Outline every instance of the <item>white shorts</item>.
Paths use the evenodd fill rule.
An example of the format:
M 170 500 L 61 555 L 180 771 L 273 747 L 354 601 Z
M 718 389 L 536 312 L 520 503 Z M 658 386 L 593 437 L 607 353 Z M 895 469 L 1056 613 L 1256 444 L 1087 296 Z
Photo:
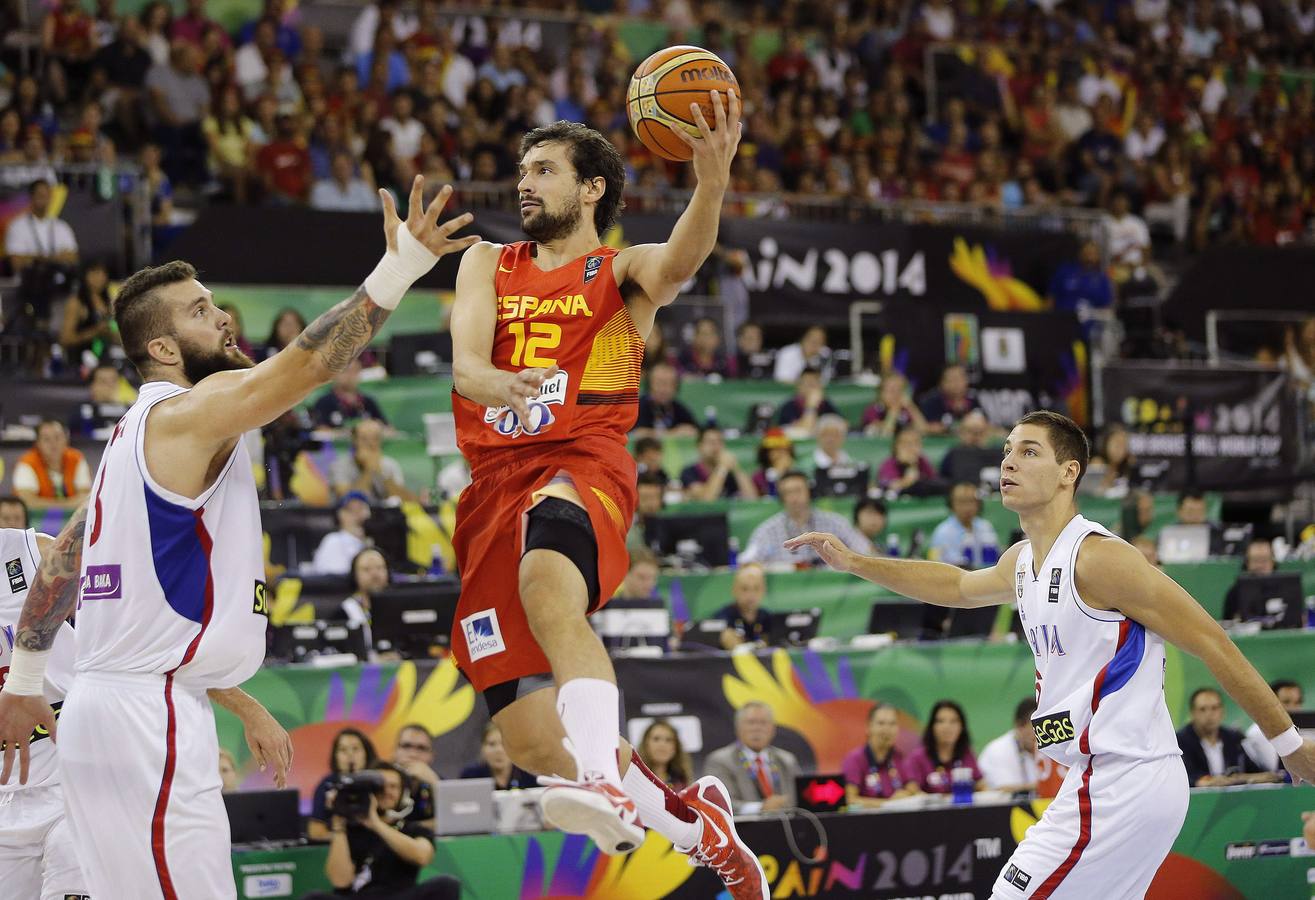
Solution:
M 76 846 L 66 822 L 63 793 L 58 783 L 0 793 L 0 886 L 5 897 L 47 900 L 65 900 L 70 897 L 82 898 L 89 894 L 75 852 Z
M 1105 754 L 1089 758 L 1088 764 L 1070 768 L 1054 801 L 1036 824 L 1032 825 L 993 885 L 992 900 L 1089 900 L 1093 898 L 1142 898 L 1176 839 L 1186 816 L 1189 798 L 1188 782 L 1180 755 L 1171 755 L 1147 762 Z
M 94 900 L 223 900 L 236 897 L 231 858 L 230 833 L 218 769 L 218 748 L 212 708 L 205 692 L 186 688 L 162 676 L 84 671 L 75 677 L 62 711 L 57 734 L 61 772 L 70 821 Z

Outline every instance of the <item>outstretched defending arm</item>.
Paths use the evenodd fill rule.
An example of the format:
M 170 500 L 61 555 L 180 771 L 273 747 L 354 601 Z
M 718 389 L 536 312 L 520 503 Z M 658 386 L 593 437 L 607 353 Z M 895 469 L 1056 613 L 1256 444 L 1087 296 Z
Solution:
M 219 444 L 273 421 L 343 369 L 369 344 L 412 284 L 429 271 L 441 256 L 467 248 L 479 241 L 478 235 L 452 239 L 450 235 L 473 220 L 468 213 L 439 224 L 437 220 L 453 191 L 445 185 L 426 209 L 423 204 L 423 176 L 417 176 L 412 187 L 407 220 L 400 220 L 390 194 L 381 190 L 387 251 L 376 268 L 355 293 L 315 319 L 289 347 L 253 368 L 216 373 L 202 380 L 183 400 L 161 408 L 169 420 L 169 430 L 195 435 L 203 441 Z
M 20 615 L 11 664 L 0 691 L 0 741 L 4 747 L 0 784 L 8 784 L 16 749 L 19 761 L 20 783 L 26 784 L 29 767 L 29 741 L 34 729 L 41 725 L 55 738 L 55 716 L 43 695 L 46 662 L 59 628 L 75 610 L 78 597 L 82 550 L 88 506 L 85 501 L 75 511 L 54 542 L 42 547 L 42 560 Z
M 630 246 L 617 255 L 618 280 L 635 282 L 655 307 L 666 306 L 674 300 L 681 285 L 694 275 L 715 247 L 724 195 L 730 181 L 730 170 L 742 133 L 740 99 L 734 91 L 729 91 L 726 104 L 720 92 L 712 92 L 715 129 L 709 126 L 699 105 L 691 106 L 700 135 L 697 139 L 676 128 L 670 131 L 691 147 L 697 184 L 688 205 L 679 218 L 667 243 Z
M 850 549 L 833 534 L 810 532 L 786 541 L 784 546 L 792 551 L 804 546 L 812 547 L 832 568 L 853 574 L 910 598 L 938 606 L 968 608 L 1003 604 L 1011 601 L 1011 579 L 1021 544 L 1016 544 L 1003 554 L 995 566 L 981 570 L 967 571 L 948 564 L 932 561 L 865 556 Z
M 1121 612 L 1176 646 L 1202 660 L 1223 688 L 1265 733 L 1294 779 L 1315 782 L 1315 742 L 1302 739 L 1273 691 L 1219 625 L 1186 591 L 1163 572 L 1147 563 L 1139 551 L 1118 539 L 1091 535 L 1084 541 L 1076 569 L 1076 585 L 1088 605 Z M 1120 573 L 1117 578 L 1108 577 L 1110 572 Z

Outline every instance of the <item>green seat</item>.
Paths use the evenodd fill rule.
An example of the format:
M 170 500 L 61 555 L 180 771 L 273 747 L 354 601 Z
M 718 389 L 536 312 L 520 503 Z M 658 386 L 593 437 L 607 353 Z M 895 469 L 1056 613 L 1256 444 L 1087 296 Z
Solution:
M 452 411 L 451 394 L 452 382 L 450 376 L 418 375 L 362 383 L 359 390 L 377 401 L 392 427 L 413 437 L 423 438 L 425 434 L 423 419 L 425 413 Z M 307 409 L 332 388 L 326 387 L 309 397 L 302 406 Z
M 353 288 L 221 285 L 211 285 L 218 304 L 236 306 L 241 315 L 244 334 L 253 344 L 261 344 L 270 333 L 275 316 L 285 308 L 296 309 L 308 323 L 353 293 Z M 408 291 L 405 302 L 392 312 L 371 343 L 376 346 L 385 344 L 392 335 L 436 332 L 444 329 L 448 310 L 452 302 L 453 291 L 413 290 Z

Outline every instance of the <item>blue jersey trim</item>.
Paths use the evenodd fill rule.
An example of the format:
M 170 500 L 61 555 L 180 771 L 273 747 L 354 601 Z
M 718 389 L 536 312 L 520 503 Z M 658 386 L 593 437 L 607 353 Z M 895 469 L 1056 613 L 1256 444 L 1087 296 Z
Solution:
M 152 555 L 156 576 L 168 604 L 179 615 L 198 624 L 203 624 L 206 602 L 206 587 L 210 572 L 210 558 L 198 535 L 196 518 L 200 513 L 165 500 L 143 483 Z

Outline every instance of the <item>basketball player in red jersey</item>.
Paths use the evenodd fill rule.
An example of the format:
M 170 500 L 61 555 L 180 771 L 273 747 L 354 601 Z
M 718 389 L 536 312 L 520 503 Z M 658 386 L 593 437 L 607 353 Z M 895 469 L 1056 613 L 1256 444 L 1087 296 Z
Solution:
M 636 504 L 636 469 L 627 449 L 627 434 L 636 420 L 643 346 L 659 308 L 672 302 L 714 248 L 724 192 L 741 133 L 739 98 L 714 94 L 714 125 L 695 109 L 700 138 L 687 137 L 699 185 L 666 243 L 613 250 L 599 241 L 621 210 L 625 166 L 617 150 L 592 128 L 562 121 L 527 133 L 521 144 L 519 195 L 523 230 L 532 239 L 501 246 L 482 242 L 465 253 L 460 266 L 451 325 L 454 347 L 454 406 L 459 444 L 470 465 L 473 482 L 460 497 L 454 543 L 464 584 L 451 642 L 460 666 L 484 697 L 516 765 L 549 778 L 542 804 L 545 819 L 565 831 L 588 834 L 606 854 L 627 853 L 644 840 L 636 818 L 721 875 L 735 898 L 766 898 L 768 885 L 754 855 L 737 840 L 723 786 L 706 778 L 678 797 L 652 776 L 619 736 L 619 697 L 609 656 L 586 620 L 617 589 L 628 567 L 624 541 Z

